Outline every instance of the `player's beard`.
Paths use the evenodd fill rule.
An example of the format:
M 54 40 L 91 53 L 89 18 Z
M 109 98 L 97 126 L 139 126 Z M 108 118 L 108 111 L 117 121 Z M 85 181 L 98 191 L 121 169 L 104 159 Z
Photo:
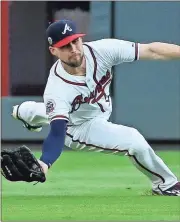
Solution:
M 77 68 L 77 67 L 81 66 L 81 63 L 82 65 L 84 55 L 81 55 L 80 59 L 77 61 L 72 62 L 68 61 L 68 62 L 62 60 L 60 61 L 67 65 L 73 68 Z

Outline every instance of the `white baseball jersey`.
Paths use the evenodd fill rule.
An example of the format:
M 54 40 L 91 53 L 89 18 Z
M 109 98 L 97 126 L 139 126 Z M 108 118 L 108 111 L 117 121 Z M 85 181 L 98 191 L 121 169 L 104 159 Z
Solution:
M 85 76 L 76 76 L 68 74 L 63 68 L 60 60 L 56 61 L 54 65 L 52 66 L 45 90 L 44 95 L 44 102 L 46 106 L 46 112 L 48 115 L 50 121 L 57 119 L 64 119 L 68 121 L 68 125 L 78 125 L 93 118 L 97 117 L 109 119 L 112 109 L 111 98 L 109 92 L 110 85 L 112 80 L 112 75 L 111 70 L 113 66 L 125 62 L 131 62 L 138 59 L 138 44 L 136 43 L 114 39 L 103 39 L 101 40 L 85 43 L 83 45 L 86 62 L 86 71 Z

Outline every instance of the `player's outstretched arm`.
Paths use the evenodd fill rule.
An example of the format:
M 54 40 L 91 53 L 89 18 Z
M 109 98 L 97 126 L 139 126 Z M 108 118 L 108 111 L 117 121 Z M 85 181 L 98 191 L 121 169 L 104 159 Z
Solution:
M 154 43 L 144 44 L 139 44 L 139 59 L 156 60 L 165 60 L 180 59 L 180 46 L 178 45 L 166 43 L 158 42 L 152 42 Z
M 45 175 L 47 173 L 48 169 L 59 157 L 63 149 L 64 145 L 65 138 L 66 132 L 66 127 L 67 123 L 66 120 L 60 119 L 56 119 L 58 120 L 53 120 L 50 125 L 51 127 L 49 134 L 45 140 L 44 139 L 42 150 L 42 154 L 40 158 L 39 162 L 44 171 Z

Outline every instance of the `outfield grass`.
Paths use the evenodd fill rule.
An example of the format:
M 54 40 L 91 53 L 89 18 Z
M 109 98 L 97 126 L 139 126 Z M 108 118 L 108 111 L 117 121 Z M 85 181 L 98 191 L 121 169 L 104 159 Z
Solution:
M 8 182 L 3 179 L 2 184 L 2 217 L 3 221 L 16 220 L 26 221 L 27 220 L 77 220 L 167 220 L 180 220 L 180 197 L 170 197 L 152 196 L 150 191 L 151 187 L 149 180 L 136 169 L 127 158 L 113 155 L 106 155 L 97 153 L 78 152 L 64 152 L 59 160 L 53 166 L 48 175 L 46 183 L 35 185 L 21 182 L 15 183 Z M 173 172 L 180 178 L 180 152 L 176 151 L 172 152 L 163 151 L 158 153 L 168 165 Z M 39 157 L 39 152 L 35 154 Z

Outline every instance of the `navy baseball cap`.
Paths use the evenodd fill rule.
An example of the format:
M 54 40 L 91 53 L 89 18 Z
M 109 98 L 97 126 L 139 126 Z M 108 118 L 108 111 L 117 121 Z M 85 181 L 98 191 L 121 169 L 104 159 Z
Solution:
M 49 26 L 46 31 L 47 36 L 48 40 L 50 46 L 56 47 L 60 47 L 64 46 L 68 44 L 74 40 L 80 37 L 85 36 L 85 34 L 79 33 L 78 34 L 76 30 L 76 26 L 74 22 L 69 20 L 58 20 L 49 25 Z

